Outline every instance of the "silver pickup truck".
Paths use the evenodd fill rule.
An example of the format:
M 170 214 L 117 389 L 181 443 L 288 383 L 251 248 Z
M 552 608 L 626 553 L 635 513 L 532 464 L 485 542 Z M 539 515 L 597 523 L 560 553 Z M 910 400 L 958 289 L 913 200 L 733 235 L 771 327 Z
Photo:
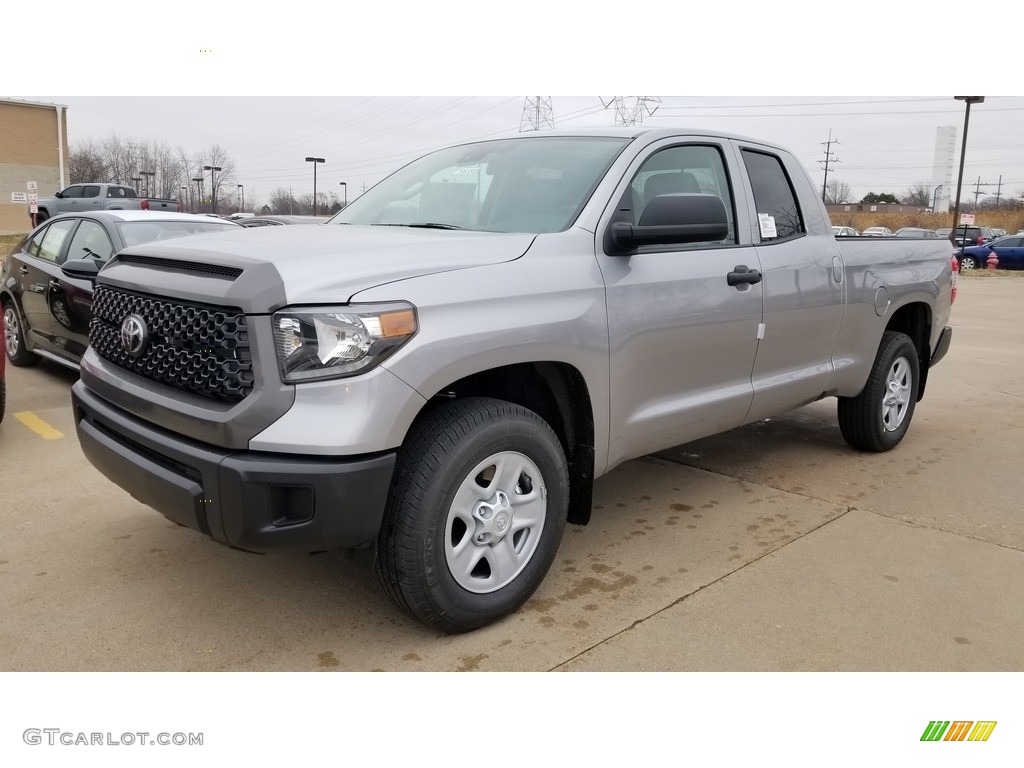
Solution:
M 837 397 L 841 434 L 858 451 L 886 451 L 903 440 L 933 365 L 947 352 L 955 282 L 947 240 L 836 240 L 814 185 L 794 157 L 779 147 L 734 136 L 661 130 L 616 129 L 598 132 L 541 133 L 447 148 L 416 160 L 364 194 L 326 224 L 219 233 L 124 249 L 98 273 L 88 351 L 72 397 L 83 453 L 105 475 L 166 517 L 235 548 L 257 552 L 285 549 L 313 551 L 376 545 L 376 569 L 384 591 L 408 614 L 449 633 L 477 628 L 513 612 L 529 598 L 553 562 L 566 523 L 589 522 L 594 479 L 629 459 L 733 428 L 828 397 Z
M 100 183 L 73 184 L 53 196 L 37 200 L 38 211 L 35 223 L 40 223 L 60 213 L 109 210 L 135 210 L 178 211 L 179 207 L 178 200 L 140 197 L 135 189 L 124 185 Z

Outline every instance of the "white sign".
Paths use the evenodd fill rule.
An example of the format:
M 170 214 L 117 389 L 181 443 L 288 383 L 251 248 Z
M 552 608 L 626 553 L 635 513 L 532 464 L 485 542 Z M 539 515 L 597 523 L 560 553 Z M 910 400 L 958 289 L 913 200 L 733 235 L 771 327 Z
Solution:
M 970 226 L 974 225 L 975 221 L 975 214 L 961 214 L 960 219 L 959 226 L 963 226 L 965 225 Z
M 29 206 L 29 213 L 33 214 L 38 213 L 38 206 L 36 201 L 30 201 Z
M 37 182 L 33 181 L 29 181 L 27 184 L 27 190 L 31 192 L 37 192 Z
M 30 192 L 27 196 L 28 202 L 35 204 L 38 200 L 38 194 L 34 192 Z
M 761 237 L 765 239 L 778 237 L 777 230 L 774 216 L 766 213 L 758 213 L 758 219 Z
M 23 203 L 27 202 L 27 197 L 26 193 L 22 192 L 11 192 L 11 203 Z

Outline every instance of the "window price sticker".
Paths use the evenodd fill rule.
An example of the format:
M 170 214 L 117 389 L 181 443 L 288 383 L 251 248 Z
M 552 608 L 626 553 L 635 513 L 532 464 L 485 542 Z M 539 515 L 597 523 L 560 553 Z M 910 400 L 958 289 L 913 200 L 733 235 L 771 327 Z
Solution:
M 761 237 L 765 239 L 771 238 L 775 238 L 778 236 L 774 217 L 766 213 L 758 213 L 758 218 Z

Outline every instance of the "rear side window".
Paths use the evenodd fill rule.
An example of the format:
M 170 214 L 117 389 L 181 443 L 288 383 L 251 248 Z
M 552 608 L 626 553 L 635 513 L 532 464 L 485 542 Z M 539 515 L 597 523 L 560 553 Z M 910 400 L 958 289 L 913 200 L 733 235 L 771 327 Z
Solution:
M 71 231 L 77 223 L 75 219 L 67 219 L 53 222 L 47 229 L 43 237 L 38 253 L 38 257 L 54 263 L 60 263 L 60 255 L 62 246 Z
M 85 198 L 91 198 L 98 197 L 100 193 L 100 187 L 96 185 L 88 185 L 84 187 L 82 197 Z
M 779 240 L 802 235 L 806 232 L 794 191 L 780 159 L 775 155 L 749 150 L 743 150 L 742 154 L 752 187 L 761 238 L 762 242 Z

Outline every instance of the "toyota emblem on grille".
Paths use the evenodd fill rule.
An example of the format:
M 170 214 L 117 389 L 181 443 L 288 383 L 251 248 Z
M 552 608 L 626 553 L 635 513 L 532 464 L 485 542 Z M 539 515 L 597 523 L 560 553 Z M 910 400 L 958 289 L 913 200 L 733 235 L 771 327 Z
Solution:
M 149 334 L 144 321 L 138 314 L 131 314 L 125 318 L 121 325 L 120 334 L 121 343 L 126 352 L 133 357 L 138 357 L 143 354 L 147 345 Z

